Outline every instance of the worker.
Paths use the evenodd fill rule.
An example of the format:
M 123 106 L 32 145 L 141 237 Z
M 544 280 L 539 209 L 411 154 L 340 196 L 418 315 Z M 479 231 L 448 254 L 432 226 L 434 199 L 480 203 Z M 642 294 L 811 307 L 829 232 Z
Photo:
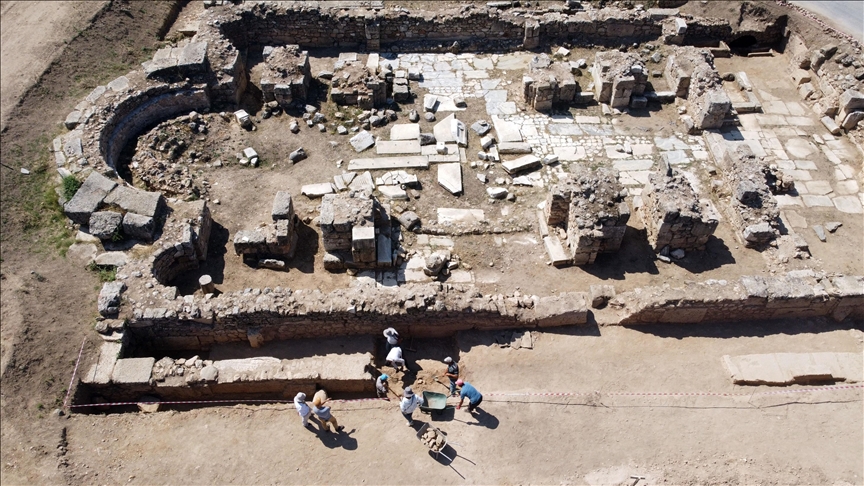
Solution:
M 389 351 L 385 361 L 391 365 L 397 371 L 402 371 L 402 368 L 405 367 L 405 361 L 402 356 L 402 350 L 400 346 L 395 346 Z
M 413 391 L 409 385 L 404 390 L 403 396 L 400 403 L 400 409 L 404 417 L 406 418 L 408 427 L 413 425 L 413 413 L 420 404 L 421 400 Z
M 306 394 L 301 392 L 295 396 L 294 403 L 295 407 L 302 420 L 302 424 L 306 427 L 310 426 L 309 419 L 312 414 L 312 410 L 310 408 L 306 403 Z
M 456 408 L 460 409 L 465 398 L 468 398 L 469 402 L 467 411 L 472 414 L 482 401 L 483 397 L 481 393 L 469 383 L 465 382 L 460 378 L 455 384 L 460 388 L 460 401 Z
M 325 405 L 330 399 L 328 398 L 325 390 L 321 389 L 313 396 L 313 406 L 312 410 L 317 417 L 323 430 L 330 431 L 330 424 L 332 424 L 336 432 L 342 431 L 345 427 L 339 425 L 336 419 L 332 415 L 330 407 Z
M 444 361 L 448 366 L 445 375 L 448 377 L 450 385 L 450 396 L 456 396 L 456 383 L 459 377 L 459 368 L 458 364 L 450 357 L 446 357 Z
M 381 374 L 376 380 L 376 390 L 378 398 L 386 398 L 389 390 L 389 385 L 388 380 L 389 376 L 386 374 Z
M 389 354 L 392 348 L 398 344 L 399 338 L 399 333 L 393 328 L 391 327 L 384 330 L 383 334 L 386 339 L 386 352 Z

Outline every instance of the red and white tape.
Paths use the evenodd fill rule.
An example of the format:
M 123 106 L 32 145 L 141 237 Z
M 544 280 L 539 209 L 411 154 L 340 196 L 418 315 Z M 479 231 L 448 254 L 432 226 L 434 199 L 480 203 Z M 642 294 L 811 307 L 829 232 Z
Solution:
M 271 399 L 222 399 L 220 400 L 197 400 L 175 401 L 148 401 L 126 402 L 112 402 L 87 404 L 69 405 L 68 408 L 106 407 L 109 406 L 128 406 L 142 404 L 178 405 L 234 403 L 238 404 L 247 403 L 293 403 L 293 399 L 289 400 Z M 362 398 L 358 399 L 333 399 L 332 402 L 353 402 L 390 400 L 387 398 Z
M 748 393 L 708 392 L 602 392 L 598 391 L 590 392 L 552 392 L 530 393 L 490 393 L 486 396 L 516 397 L 521 396 L 587 396 L 594 395 L 617 396 L 661 397 L 676 397 L 709 396 L 730 397 L 739 396 L 748 397 L 772 395 L 782 395 L 800 393 L 855 390 L 864 389 L 864 383 L 854 385 L 842 385 Z M 141 404 L 178 405 L 241 403 L 293 403 L 293 400 L 264 399 L 224 399 L 220 400 L 159 401 L 117 402 L 71 405 L 67 408 L 107 407 L 112 406 L 129 406 Z M 337 399 L 331 401 L 340 402 L 389 401 L 389 398 L 362 398 L 358 399 Z
M 864 384 L 857 384 L 855 385 L 837 385 L 807 388 L 745 393 L 725 392 L 603 392 L 599 391 L 587 392 L 565 392 L 543 393 L 490 393 L 486 396 L 587 396 L 594 395 L 617 396 L 638 396 L 647 397 L 654 396 L 673 397 L 704 396 L 717 396 L 724 397 L 745 396 L 749 397 L 771 395 L 781 395 L 798 393 L 847 390 L 860 389 L 864 389 Z

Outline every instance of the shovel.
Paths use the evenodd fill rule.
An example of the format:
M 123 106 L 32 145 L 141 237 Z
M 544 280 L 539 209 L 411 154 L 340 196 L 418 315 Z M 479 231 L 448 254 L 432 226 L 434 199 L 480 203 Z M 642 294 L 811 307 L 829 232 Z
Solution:
M 446 388 L 448 392 L 448 396 L 449 396 L 450 388 L 449 386 L 444 384 L 439 378 L 436 374 L 433 378 L 434 381 L 440 384 Z

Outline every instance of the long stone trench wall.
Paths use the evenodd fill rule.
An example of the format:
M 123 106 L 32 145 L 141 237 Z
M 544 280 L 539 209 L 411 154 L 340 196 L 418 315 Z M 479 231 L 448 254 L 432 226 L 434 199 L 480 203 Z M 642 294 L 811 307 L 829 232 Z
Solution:
M 345 335 L 376 335 L 390 325 L 405 334 L 420 337 L 448 336 L 460 330 L 477 329 L 549 327 L 586 324 L 589 320 L 589 293 L 575 292 L 543 297 L 523 295 L 482 295 L 472 287 L 449 286 L 445 284 L 427 284 L 390 289 L 373 287 L 361 290 L 339 290 L 326 294 L 319 291 L 278 289 L 252 290 L 224 294 L 214 297 L 186 296 L 135 312 L 127 327 L 135 345 L 172 349 L 207 349 L 215 343 L 251 340 L 250 335 L 265 341 Z M 784 275 L 767 277 L 747 276 L 734 281 L 710 280 L 677 288 L 645 288 L 622 293 L 611 300 L 604 320 L 626 325 L 661 323 L 703 323 L 805 317 L 829 316 L 837 320 L 864 318 L 864 276 L 820 276 L 810 271 L 796 271 Z
M 414 51 L 437 49 L 437 43 L 459 41 L 461 49 L 518 48 L 530 49 L 556 42 L 567 42 L 572 44 L 618 46 L 623 43 L 659 41 L 664 33 L 663 25 L 674 23 L 675 9 L 626 10 L 607 8 L 575 12 L 518 10 L 502 10 L 468 5 L 441 12 L 409 11 L 378 11 L 371 9 L 347 9 L 308 7 L 267 3 L 248 3 L 229 9 L 211 9 L 210 19 L 202 24 L 203 30 L 212 29 L 230 40 L 235 47 L 245 50 L 248 46 L 298 44 L 303 48 L 337 47 L 342 48 L 363 48 L 370 50 L 410 47 Z M 759 45 L 770 46 L 782 40 L 786 23 L 786 16 L 771 22 L 751 22 L 744 31 L 723 19 L 701 18 L 686 16 L 687 32 L 682 38 L 683 43 L 730 42 L 743 35 L 752 35 Z

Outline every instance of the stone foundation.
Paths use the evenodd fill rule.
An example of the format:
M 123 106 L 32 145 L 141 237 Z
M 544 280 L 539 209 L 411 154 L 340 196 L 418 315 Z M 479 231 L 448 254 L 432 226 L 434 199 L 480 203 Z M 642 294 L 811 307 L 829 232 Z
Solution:
M 647 231 L 648 240 L 655 252 L 660 252 L 663 248 L 691 250 L 704 250 L 707 242 L 717 228 L 719 216 L 710 201 L 706 199 L 700 200 L 687 179 L 679 174 L 671 175 L 654 173 L 649 176 L 649 182 L 642 191 L 643 204 L 639 209 Z

